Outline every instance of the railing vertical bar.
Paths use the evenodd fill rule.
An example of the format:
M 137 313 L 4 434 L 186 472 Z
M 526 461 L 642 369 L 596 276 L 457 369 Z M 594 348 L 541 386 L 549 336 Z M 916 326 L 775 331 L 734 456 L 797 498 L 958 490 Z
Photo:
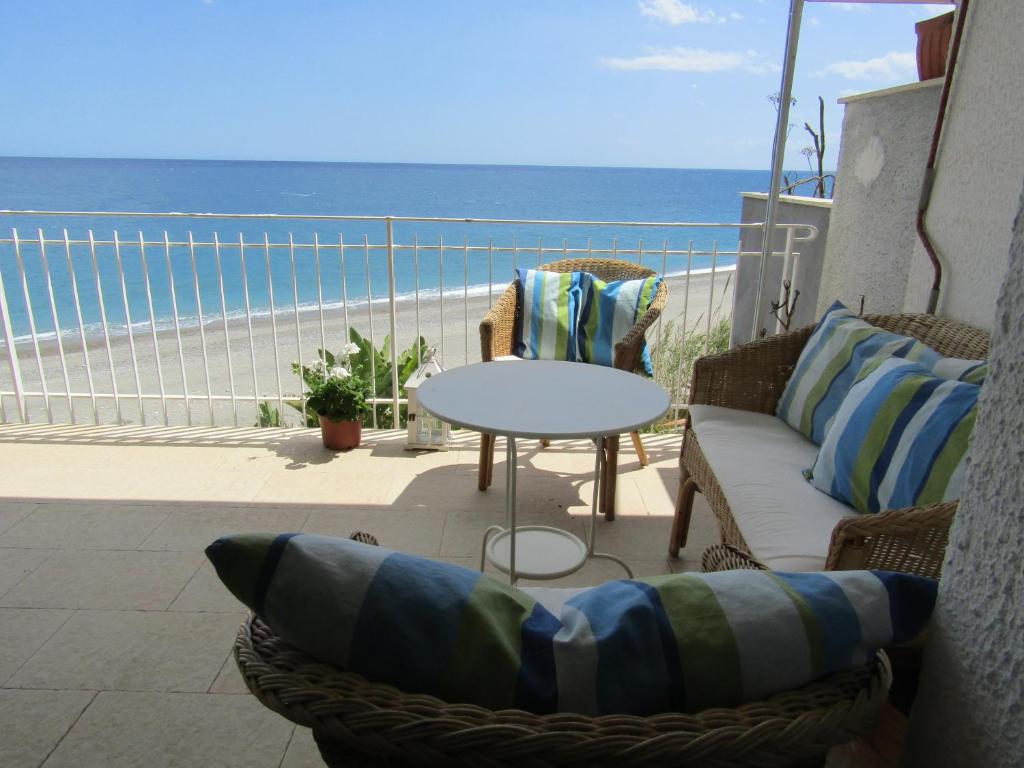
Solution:
M 164 230 L 164 244 L 165 258 L 168 275 L 169 287 L 176 341 L 178 351 L 180 372 L 182 380 L 182 390 L 187 426 L 192 426 L 192 415 L 187 383 L 187 379 L 179 316 L 171 257 L 171 248 L 168 233 Z
M 145 242 L 143 234 L 140 230 L 138 234 L 140 251 L 140 257 L 143 273 L 144 284 L 146 292 L 150 322 L 151 336 L 154 348 L 154 358 L 160 396 L 164 425 L 168 426 L 169 422 L 165 386 L 162 371 L 158 341 L 158 336 L 155 321 L 155 315 L 151 287 L 145 250 Z
M 688 315 L 688 306 L 692 273 L 693 242 L 688 240 L 686 277 L 684 285 L 684 295 L 682 317 L 682 325 L 680 331 L 680 338 L 683 351 L 685 352 L 687 338 L 686 334 Z M 676 392 L 680 399 L 682 398 L 684 385 L 684 366 L 681 359 L 678 378 L 676 384 Z M 678 419 L 678 408 L 675 415 Z
M 467 366 L 469 363 L 469 313 L 468 290 L 468 236 L 464 236 L 463 256 L 464 258 L 464 290 L 463 294 L 464 302 L 464 361 Z
M 136 395 L 140 416 L 140 423 L 145 426 L 145 408 L 142 395 L 142 389 L 135 344 L 134 335 L 126 283 L 120 247 L 119 233 L 115 230 L 113 236 L 115 259 L 117 266 L 125 315 L 130 357 L 132 364 L 136 389 Z
M 298 364 L 297 374 L 299 381 L 299 390 L 303 422 L 303 426 L 307 426 L 308 418 L 304 395 L 305 389 L 305 384 L 302 373 L 302 368 L 305 364 L 302 355 L 301 332 L 297 283 L 297 277 L 295 253 L 293 233 L 289 232 L 288 236 L 293 298 L 293 311 L 295 327 Z
M 372 285 L 370 269 L 368 237 L 365 233 L 363 247 L 367 297 L 367 306 L 370 342 L 371 389 L 374 402 L 371 418 L 372 428 L 377 429 L 377 405 L 376 400 L 377 394 L 376 367 L 375 363 L 376 355 L 376 350 L 373 324 L 372 301 Z
M 568 257 L 568 245 L 567 238 L 563 238 L 563 259 L 567 259 Z
M 103 332 L 107 361 L 111 379 L 111 390 L 114 400 L 116 420 L 119 425 L 123 422 L 112 351 L 109 333 L 109 329 L 103 296 L 100 274 L 96 253 L 95 238 L 91 228 L 88 232 L 88 238 L 98 304 Z
M 191 268 L 192 272 L 197 311 L 198 331 L 199 329 L 201 352 L 203 361 L 204 381 L 207 394 L 209 426 L 215 426 L 215 418 L 206 339 L 201 293 L 196 260 L 193 233 L 189 230 L 188 237 L 188 242 Z
M 511 239 L 512 241 L 512 255 L 513 277 L 515 276 L 515 272 L 518 267 L 518 248 L 516 235 L 513 234 Z
M 318 233 L 314 231 L 314 261 L 315 275 L 317 286 L 317 299 L 319 320 L 321 341 L 321 348 L 326 353 L 327 348 L 326 339 L 321 271 L 320 248 Z
M 659 361 L 659 365 L 663 365 L 664 361 L 663 349 L 664 345 L 662 325 L 664 311 L 659 314 L 656 334 L 657 340 L 657 356 Z M 663 281 L 667 281 L 667 262 L 668 240 L 663 240 L 661 275 Z
M 225 337 L 225 350 L 228 373 L 230 397 L 234 426 L 238 427 L 238 420 L 237 403 L 230 345 L 230 336 L 226 305 L 219 236 L 217 232 L 214 232 L 214 246 L 215 264 L 217 272 L 222 320 L 222 325 Z
M 343 233 L 339 233 L 339 252 L 341 276 L 341 284 L 344 330 L 344 340 L 347 344 L 351 337 L 350 333 L 348 303 L 347 294 L 347 283 L 345 253 L 345 246 Z
M 443 234 L 439 236 L 439 301 L 440 323 L 440 338 L 441 366 L 445 367 L 445 335 L 444 330 L 445 326 L 444 311 L 444 241 Z
M 13 229 L 13 237 L 17 267 L 18 267 L 29 324 L 31 339 L 40 380 L 41 389 L 44 400 L 48 423 L 53 423 L 52 408 L 39 345 L 37 332 L 24 263 L 21 254 L 21 243 L 17 230 Z
M 536 264 L 537 268 L 540 268 L 543 258 L 543 237 L 538 235 L 536 250 L 537 263 Z
M 489 307 L 493 306 L 493 238 L 488 238 L 488 305 Z
M 618 252 L 617 237 L 613 237 L 612 244 L 612 258 L 617 260 L 618 256 Z
M 44 234 L 42 228 L 38 228 L 37 233 L 41 260 L 46 282 L 51 313 L 57 345 L 62 377 L 68 402 L 70 421 L 75 424 L 75 411 L 63 341 L 63 335 L 58 316 L 56 300 L 53 288 L 51 272 L 46 254 L 46 247 Z
M 66 257 L 73 300 L 76 315 L 86 377 L 93 415 L 93 423 L 99 425 L 98 404 L 85 331 L 79 293 L 72 255 L 71 243 L 66 227 L 63 232 Z
M 390 347 L 391 380 L 392 396 L 392 429 L 399 429 L 399 401 L 400 389 L 397 356 L 398 343 L 397 332 L 396 291 L 394 256 L 394 239 L 392 218 L 388 217 L 386 221 L 387 255 L 387 266 L 389 297 L 389 322 L 391 342 Z
M 641 266 L 643 265 L 643 249 L 644 241 L 641 237 L 639 240 L 638 238 L 637 253 L 637 264 Z
M 2 272 L 0 270 L 0 324 L 3 330 L 6 353 L 20 421 L 25 424 L 28 420 L 23 382 L 21 374 L 20 362 L 18 358 L 14 332 L 11 322 L 6 290 Z
M 711 270 L 707 316 L 706 321 L 704 347 L 704 355 L 708 353 L 710 339 L 711 325 L 711 317 L 713 309 L 714 293 L 716 271 L 718 252 L 718 242 L 716 239 L 713 243 L 712 263 Z
M 277 328 L 275 303 L 273 289 L 272 268 L 268 233 L 264 232 L 264 245 L 267 276 L 268 299 L 271 323 L 275 379 L 278 398 L 278 413 L 280 417 L 284 412 L 284 407 L 278 344 L 278 332 Z
M 258 424 L 260 403 L 255 350 L 255 345 L 252 326 L 252 318 L 248 282 L 244 235 L 240 231 L 239 236 L 239 249 L 242 278 L 243 296 L 249 345 L 251 369 L 253 384 L 253 396 Z M 319 273 L 318 275 L 318 286 L 319 284 Z
M 420 341 L 421 336 L 420 313 L 420 286 L 419 263 L 419 254 L 418 235 L 414 235 L 413 244 L 414 291 L 415 311 L 415 321 L 416 333 L 415 342 L 417 357 L 417 369 L 422 365 L 422 351 Z

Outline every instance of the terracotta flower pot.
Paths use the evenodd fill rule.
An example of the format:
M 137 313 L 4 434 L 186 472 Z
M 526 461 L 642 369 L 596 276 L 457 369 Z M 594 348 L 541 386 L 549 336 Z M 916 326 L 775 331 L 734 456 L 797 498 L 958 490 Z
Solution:
M 359 446 L 361 441 L 361 423 L 357 421 L 333 421 L 320 415 L 319 419 L 324 447 L 331 450 L 348 450 Z
M 919 77 L 921 81 L 944 76 L 946 67 L 948 49 L 953 27 L 954 11 L 937 17 L 919 22 L 914 26 L 918 36 L 917 53 L 917 62 Z

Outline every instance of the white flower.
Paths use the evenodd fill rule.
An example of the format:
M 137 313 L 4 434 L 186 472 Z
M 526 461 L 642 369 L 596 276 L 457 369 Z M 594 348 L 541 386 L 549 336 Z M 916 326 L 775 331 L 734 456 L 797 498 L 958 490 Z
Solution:
M 336 366 L 331 369 L 329 373 L 331 377 L 336 378 L 343 379 L 349 377 L 350 375 L 349 371 L 345 368 L 341 366 Z
M 350 342 L 345 345 L 344 350 L 344 354 L 347 356 L 358 354 L 361 348 L 356 344 L 352 342 Z

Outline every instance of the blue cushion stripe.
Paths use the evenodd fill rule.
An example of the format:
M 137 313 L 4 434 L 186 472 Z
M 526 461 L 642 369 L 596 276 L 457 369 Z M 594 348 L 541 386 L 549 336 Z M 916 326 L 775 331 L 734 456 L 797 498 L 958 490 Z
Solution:
M 670 706 L 672 710 L 680 711 L 684 709 L 686 704 L 686 691 L 679 649 L 675 634 L 659 592 L 654 586 L 641 581 L 630 581 L 634 586 L 645 594 L 652 608 L 661 642 L 661 646 L 664 656 L 669 688 Z
M 371 679 L 398 685 L 411 692 L 437 690 L 441 685 L 456 642 L 462 612 L 482 574 L 474 571 L 399 553 L 392 553 L 380 564 L 368 588 L 356 621 L 350 654 L 351 667 Z
M 895 644 L 907 642 L 915 638 L 927 624 L 935 605 L 938 581 L 901 573 L 884 571 L 871 571 L 885 587 L 888 593 L 892 631 L 891 643 Z
M 562 626 L 560 621 L 538 602 L 522 625 L 521 650 L 521 664 L 516 683 L 515 706 L 537 713 L 549 713 L 558 710 L 558 696 L 553 639 Z
M 282 533 L 274 538 L 269 546 L 254 586 L 253 597 L 254 602 L 253 610 L 259 617 L 265 617 L 264 611 L 267 592 L 287 544 L 290 539 L 298 534 L 292 533 Z
M 813 573 L 780 573 L 776 575 L 791 586 L 805 601 L 811 609 L 821 637 L 823 672 L 828 673 L 849 667 L 853 662 L 851 650 L 861 644 L 862 638 L 859 618 L 848 596 L 836 583 L 826 576 Z

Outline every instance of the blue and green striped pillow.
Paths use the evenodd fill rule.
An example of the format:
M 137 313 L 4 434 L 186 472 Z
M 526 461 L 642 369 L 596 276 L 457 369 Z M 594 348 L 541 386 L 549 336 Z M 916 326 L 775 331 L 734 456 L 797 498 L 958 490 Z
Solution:
M 915 339 L 886 331 L 871 325 L 857 316 L 840 302 L 835 302 L 825 314 L 805 345 L 777 406 L 776 415 L 820 446 L 836 413 L 853 385 L 890 358 L 899 358 L 917 362 L 940 377 L 980 384 L 987 373 L 987 361 L 947 358 Z
M 815 487 L 865 513 L 958 500 L 969 441 L 976 417 L 980 385 L 941 378 L 918 364 L 898 359 L 888 359 L 853 387 L 838 410 L 809 476 Z
M 658 276 L 629 280 L 605 281 L 589 273 L 584 273 L 581 284 L 582 290 L 582 305 L 580 313 L 578 339 L 579 361 L 609 366 L 614 364 L 615 345 L 620 342 L 650 306 L 662 281 Z M 642 368 L 649 377 L 655 375 L 648 348 L 645 341 L 641 357 Z
M 829 673 L 864 664 L 875 649 L 916 638 L 927 622 L 935 599 L 936 582 L 912 575 L 861 571 L 789 574 L 746 570 L 707 574 L 690 573 L 610 582 L 588 590 L 566 590 L 553 613 L 529 593 L 472 570 L 343 540 L 307 534 L 253 534 L 220 538 L 205 550 L 226 586 L 289 643 L 322 661 L 403 690 L 496 709 L 515 708 L 541 713 L 561 711 L 595 715 L 621 713 L 645 715 L 668 711 L 698 711 L 715 706 L 731 706 L 799 687 Z
M 582 272 L 567 273 L 517 268 L 516 277 L 520 315 L 516 328 L 513 352 L 516 356 L 526 359 L 540 359 L 577 361 L 577 331 L 582 291 L 581 286 Z

